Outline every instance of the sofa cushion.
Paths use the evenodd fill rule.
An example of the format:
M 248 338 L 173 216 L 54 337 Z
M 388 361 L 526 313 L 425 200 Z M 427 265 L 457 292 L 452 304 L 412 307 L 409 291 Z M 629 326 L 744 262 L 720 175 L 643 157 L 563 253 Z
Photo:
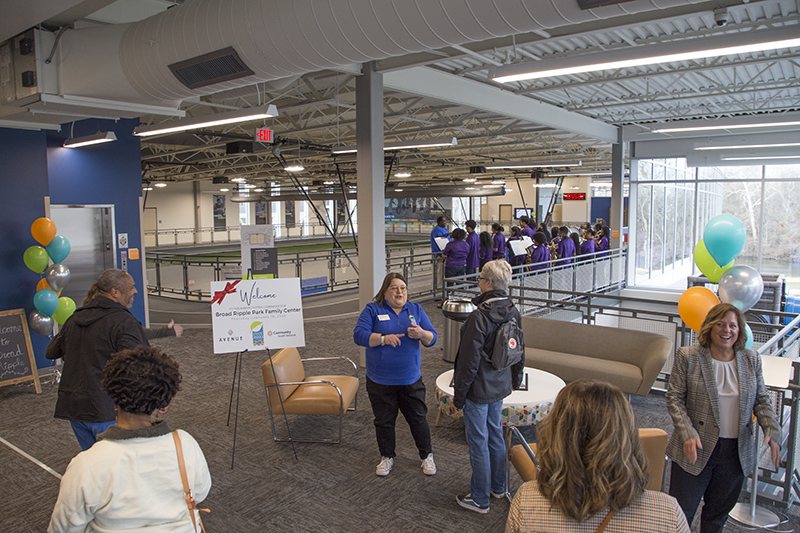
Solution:
M 642 384 L 643 376 L 640 367 L 628 363 L 595 358 L 574 354 L 526 347 L 525 354 L 526 358 L 525 365 L 552 373 L 569 382 L 582 378 L 590 378 L 605 381 L 619 387 L 625 394 L 636 394 Z

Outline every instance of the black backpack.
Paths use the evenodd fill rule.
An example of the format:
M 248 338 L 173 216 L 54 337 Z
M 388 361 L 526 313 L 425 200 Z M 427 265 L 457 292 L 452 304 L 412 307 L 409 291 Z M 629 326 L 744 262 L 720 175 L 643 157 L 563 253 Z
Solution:
M 512 318 L 500 324 L 497 331 L 492 353 L 485 358 L 492 364 L 495 369 L 500 370 L 507 368 L 524 360 L 525 351 L 524 334 L 522 329 L 516 318 Z M 485 303 L 506 298 L 494 298 L 485 301 Z

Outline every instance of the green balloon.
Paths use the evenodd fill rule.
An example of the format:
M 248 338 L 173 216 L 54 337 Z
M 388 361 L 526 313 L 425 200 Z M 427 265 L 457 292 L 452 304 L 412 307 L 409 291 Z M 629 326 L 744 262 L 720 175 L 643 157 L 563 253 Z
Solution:
M 725 271 L 733 266 L 734 262 L 733 260 L 725 266 L 719 266 L 712 257 L 705 247 L 704 240 L 700 240 L 695 247 L 694 252 L 694 259 L 695 263 L 703 274 L 713 283 L 718 283 Z
M 48 267 L 49 257 L 46 249 L 40 246 L 30 246 L 24 253 L 24 262 L 26 266 L 36 273 L 41 274 Z
M 69 317 L 73 314 L 76 309 L 76 304 L 70 297 L 60 297 L 58 301 L 58 306 L 52 317 L 60 324 L 64 324 Z

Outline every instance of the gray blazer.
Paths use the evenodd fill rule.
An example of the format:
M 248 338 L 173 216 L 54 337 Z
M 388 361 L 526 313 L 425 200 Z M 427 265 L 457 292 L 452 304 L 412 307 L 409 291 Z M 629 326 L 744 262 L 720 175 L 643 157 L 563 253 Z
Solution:
M 705 466 L 719 438 L 719 397 L 709 349 L 698 345 L 680 348 L 676 355 L 666 396 L 668 410 L 675 426 L 667 447 L 667 455 L 689 474 L 698 475 Z M 760 425 L 767 434 L 779 441 L 780 432 L 763 379 L 760 355 L 752 350 L 745 349 L 736 353 L 740 394 L 738 450 L 742 469 L 746 474 L 753 469 L 755 462 L 754 434 L 751 419 L 754 412 Z M 698 449 L 698 460 L 693 464 L 687 460 L 683 451 L 683 442 L 694 437 L 700 437 L 704 449 Z

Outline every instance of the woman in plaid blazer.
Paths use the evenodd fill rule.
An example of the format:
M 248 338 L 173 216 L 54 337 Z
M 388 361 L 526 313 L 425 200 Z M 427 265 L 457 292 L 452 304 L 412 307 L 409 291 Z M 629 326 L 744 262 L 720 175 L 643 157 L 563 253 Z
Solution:
M 667 394 L 667 406 L 674 424 L 674 430 L 667 448 L 667 454 L 672 460 L 670 494 L 678 500 L 690 525 L 702 498 L 704 503 L 701 519 L 701 533 L 721 532 L 730 511 L 736 503 L 746 472 L 752 471 L 755 460 L 752 414 L 766 434 L 764 443 L 770 445 L 773 461 L 777 466 L 780 456 L 779 429 L 762 376 L 761 359 L 753 350 L 745 349 L 745 320 L 740 310 L 730 304 L 719 304 L 710 310 L 697 336 L 700 345 L 680 348 L 674 361 Z

